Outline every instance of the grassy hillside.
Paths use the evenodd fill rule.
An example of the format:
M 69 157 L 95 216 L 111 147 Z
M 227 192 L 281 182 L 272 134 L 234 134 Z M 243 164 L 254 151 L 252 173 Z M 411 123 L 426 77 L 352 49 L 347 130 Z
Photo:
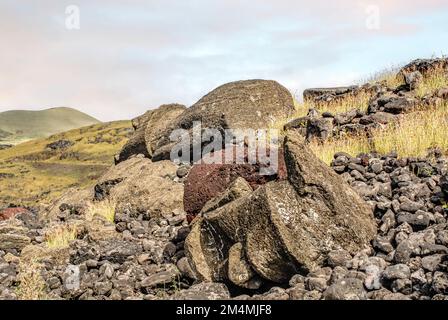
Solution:
M 46 138 L 29 141 L 5 150 L 0 150 L 0 206 L 12 203 L 20 205 L 34 206 L 47 204 L 70 187 L 82 187 L 90 185 L 113 163 L 113 156 L 119 151 L 133 131 L 130 121 L 119 121 L 108 123 L 98 124 L 57 134 Z M 53 150 L 47 145 L 60 140 L 69 140 L 72 145 L 66 148 Z
M 99 123 L 98 120 L 86 114 L 74 109 L 68 108 L 54 108 L 50 109 L 38 111 L 13 110 L 0 113 L 0 142 L 15 144 L 31 139 L 47 137 L 53 134 L 66 131 L 77 128 Z

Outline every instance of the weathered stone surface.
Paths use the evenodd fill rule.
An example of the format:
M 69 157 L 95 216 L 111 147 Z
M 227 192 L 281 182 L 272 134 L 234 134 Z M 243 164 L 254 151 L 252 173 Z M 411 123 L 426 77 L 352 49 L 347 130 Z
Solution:
M 423 80 L 424 78 L 422 74 L 418 71 L 414 71 L 405 74 L 405 81 L 407 85 L 408 85 L 410 90 L 416 90 Z
M 46 220 L 50 220 L 56 218 L 62 212 L 68 211 L 69 214 L 74 214 L 79 215 L 84 214 L 89 205 L 93 199 L 93 190 L 89 188 L 85 189 L 73 188 L 68 190 L 57 200 L 48 208 L 44 211 L 42 215 Z
M 294 274 L 298 273 L 298 267 L 289 259 L 283 236 L 289 237 L 280 230 L 284 225 L 280 213 L 291 214 L 291 219 L 295 219 L 294 213 L 298 206 L 297 197 L 294 190 L 287 181 L 269 183 L 258 189 L 251 195 L 241 198 L 225 206 L 205 215 L 205 219 L 223 231 L 233 242 L 243 241 L 247 259 L 258 274 L 267 279 L 278 282 L 285 282 Z
M 406 75 L 416 71 L 420 72 L 421 74 L 425 76 L 429 73 L 435 70 L 439 70 L 443 69 L 448 70 L 448 58 L 435 58 L 433 59 L 417 59 L 404 66 L 399 72 L 399 75 L 404 77 Z
M 389 102 L 384 105 L 384 111 L 388 113 L 395 114 L 399 114 L 409 112 L 415 105 L 415 101 L 408 98 L 402 97 L 398 98 L 394 98 Z
M 363 286 L 363 282 L 359 279 L 351 278 L 344 278 L 331 285 L 323 294 L 323 298 L 326 300 L 366 300 L 366 292 Z
M 148 111 L 144 114 L 132 120 L 132 124 L 135 130 L 134 134 L 124 146 L 116 158 L 116 163 L 119 163 L 128 159 L 133 155 L 143 154 L 145 156 L 151 158 L 153 153 L 153 147 L 162 131 L 165 130 L 168 125 L 182 113 L 185 111 L 186 107 L 178 104 L 169 104 L 167 105 L 163 105 L 156 109 Z
M 153 159 L 156 161 L 169 158 L 171 150 L 178 142 L 171 142 L 169 137 L 172 131 L 176 129 L 181 129 L 192 130 L 194 122 L 200 121 L 202 128 L 216 129 L 222 133 L 227 129 L 231 130 L 240 129 L 265 129 L 269 128 L 271 124 L 280 119 L 285 119 L 292 115 L 294 111 L 294 105 L 292 97 L 288 90 L 276 82 L 268 80 L 244 80 L 230 83 L 220 86 L 202 98 L 195 104 L 178 117 L 168 129 L 164 131 L 154 148 L 154 152 Z M 196 144 L 203 143 L 198 141 L 193 141 L 189 143 L 191 147 Z
M 146 113 L 132 120 L 132 125 L 134 129 L 134 133 L 122 148 L 119 154 L 115 158 L 115 163 L 117 164 L 124 161 L 128 159 L 134 155 L 142 154 L 145 156 L 149 157 L 146 147 L 144 134 L 147 122 L 150 118 L 150 116 L 153 111 L 147 111 Z
M 228 266 L 228 278 L 235 284 L 241 287 L 252 289 L 257 289 L 261 286 L 262 282 L 256 275 L 249 263 L 247 262 L 243 246 L 240 242 L 231 247 L 229 251 Z
M 243 178 L 239 177 L 229 186 L 229 188 L 215 198 L 212 199 L 205 204 L 200 213 L 206 213 L 212 211 L 245 195 L 250 194 L 253 190 L 249 183 Z
M 29 210 L 25 208 L 15 207 L 13 208 L 7 208 L 0 211 L 0 221 L 11 219 L 17 215 L 25 213 L 26 214 L 31 214 Z
M 146 288 L 147 287 L 151 287 L 149 288 L 160 286 L 167 285 L 178 279 L 175 278 L 179 277 L 179 270 L 174 266 L 169 266 L 163 271 L 153 274 L 143 279 L 141 283 L 141 286 Z
M 158 141 L 166 128 L 182 114 L 188 109 L 184 105 L 176 104 L 169 104 L 167 105 L 163 105 L 158 108 L 152 112 L 146 125 L 144 133 L 144 138 L 146 146 L 147 151 L 150 157 L 152 157 Z
M 100 178 L 97 185 L 101 184 L 107 181 L 120 181 L 111 186 L 108 191 L 108 198 L 116 202 L 116 211 L 120 212 L 124 210 L 128 210 L 132 213 L 146 213 L 154 217 L 165 213 L 169 213 L 176 209 L 183 210 L 183 185 L 175 181 L 177 166 L 169 161 L 164 161 L 153 163 L 150 159 L 135 157 L 114 166 Z
M 319 118 L 317 119 L 310 119 L 307 124 L 307 130 L 306 137 L 308 141 L 310 141 L 314 138 L 325 141 L 326 140 L 330 137 L 332 136 L 333 124 L 333 119 L 331 118 Z
M 245 179 L 254 190 L 269 181 L 286 179 L 286 170 L 283 157 L 283 150 L 276 150 L 278 157 L 278 171 L 267 174 L 260 171 L 267 166 L 258 161 L 254 164 L 249 164 L 247 148 L 231 146 L 235 155 L 240 154 L 244 154 L 244 159 L 234 159 L 233 163 L 228 164 L 224 161 L 226 152 L 229 148 L 217 151 L 217 155 L 218 159 L 223 159 L 221 164 L 208 164 L 204 161 L 195 164 L 190 171 L 188 176 L 185 181 L 184 194 L 184 208 L 191 219 L 199 213 L 207 202 L 219 196 L 239 177 Z M 257 159 L 264 155 L 258 154 Z M 271 150 L 266 153 L 270 154 Z
M 266 279 L 277 282 L 286 282 L 295 274 L 301 271 L 314 269 L 326 262 L 329 251 L 343 248 L 353 254 L 366 247 L 375 234 L 376 228 L 371 210 L 364 201 L 329 168 L 315 157 L 302 142 L 288 137 L 285 147 L 285 158 L 287 162 L 288 176 L 289 181 L 269 182 L 254 191 L 210 212 L 204 213 L 202 218 L 196 223 L 186 242 L 186 251 L 194 268 L 203 279 L 216 280 L 225 277 L 225 266 L 229 253 L 229 248 L 240 242 L 250 265 L 257 274 Z
M 443 177 L 442 175 L 440 182 L 441 188 L 446 197 L 448 198 L 448 175 L 444 175 Z
M 295 190 L 301 198 L 301 218 L 296 218 L 297 229 L 308 230 L 309 234 L 306 238 L 316 240 L 314 247 L 320 252 L 318 261 L 325 256 L 325 252 L 330 246 L 334 249 L 343 249 L 353 254 L 368 245 L 376 233 L 376 227 L 371 208 L 359 197 L 357 193 L 336 174 L 322 162 L 316 158 L 308 148 L 296 137 L 288 136 L 285 145 L 285 160 L 288 171 L 288 178 Z M 315 244 L 327 243 L 323 246 Z
M 360 88 L 357 86 L 350 86 L 346 87 L 342 87 L 324 88 L 309 88 L 305 90 L 304 89 L 303 95 L 304 101 L 309 101 L 324 100 L 324 97 L 329 97 L 333 98 L 334 97 L 341 96 L 349 94 L 352 94 L 358 90 Z
M 6 250 L 4 251 L 14 250 L 21 251 L 25 247 L 31 243 L 31 239 L 26 235 L 26 229 L 22 227 L 14 225 L 4 223 L 0 225 L 0 250 Z
M 225 255 L 228 251 L 230 246 L 229 242 L 224 235 L 221 236 L 215 227 L 200 217 L 193 225 L 189 234 L 185 241 L 185 253 L 189 260 L 189 263 L 195 274 L 195 278 L 204 281 L 219 281 L 227 278 L 227 272 L 226 259 Z

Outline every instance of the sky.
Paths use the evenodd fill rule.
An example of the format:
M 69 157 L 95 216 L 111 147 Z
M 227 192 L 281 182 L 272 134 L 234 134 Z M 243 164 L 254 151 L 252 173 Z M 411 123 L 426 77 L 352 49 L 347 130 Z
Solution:
M 336 1 L 268 0 L 246 1 L 242 0 L 70 0 L 0 0 L 0 112 L 13 109 L 35 110 L 61 106 L 76 108 L 103 121 L 130 119 L 166 103 L 179 103 L 190 106 L 219 85 L 233 81 L 247 79 L 270 79 L 278 81 L 300 99 L 303 90 L 310 87 L 342 86 L 360 82 L 383 70 L 400 66 L 414 59 L 448 54 L 448 0 L 340 0 Z

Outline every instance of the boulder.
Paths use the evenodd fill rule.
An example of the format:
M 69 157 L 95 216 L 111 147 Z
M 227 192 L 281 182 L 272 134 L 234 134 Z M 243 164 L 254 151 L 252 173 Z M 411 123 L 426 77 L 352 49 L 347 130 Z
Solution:
M 221 195 L 239 176 L 248 182 L 252 189 L 256 189 L 261 185 L 274 180 L 286 178 L 286 172 L 283 157 L 283 152 L 281 149 L 277 151 L 279 160 L 278 165 L 278 171 L 268 175 L 261 174 L 260 170 L 264 167 L 263 163 L 258 162 L 254 164 L 249 164 L 247 147 L 240 152 L 245 155 L 243 161 L 236 161 L 235 157 L 232 165 L 224 162 L 225 150 L 221 150 L 217 151 L 219 159 L 223 159 L 220 164 L 208 164 L 207 162 L 201 161 L 195 164 L 190 171 L 185 181 L 184 196 L 184 208 L 190 219 L 199 214 L 207 202 L 218 196 L 225 197 L 232 197 L 232 195 Z M 234 154 L 238 154 L 237 147 L 230 147 L 234 148 Z M 217 206 L 210 203 L 205 210 L 209 210 L 209 206 Z M 220 202 L 227 201 L 223 199 L 217 200 L 214 201 Z M 233 194 L 236 190 L 230 190 L 229 193 Z M 270 154 L 269 150 L 266 154 Z
M 311 141 L 314 138 L 324 141 L 331 137 L 332 136 L 333 126 L 333 118 L 316 118 L 314 119 L 310 119 L 307 124 L 307 133 L 306 135 L 307 141 Z
M 0 221 L 11 219 L 17 215 L 22 214 L 31 214 L 31 213 L 28 209 L 19 207 L 14 207 L 12 208 L 7 208 L 0 211 Z
M 387 124 L 396 120 L 396 116 L 393 114 L 385 112 L 375 112 L 377 113 L 370 114 L 365 116 L 360 119 L 360 124 L 366 125 L 375 124 Z
M 220 281 L 227 279 L 227 255 L 230 248 L 230 242 L 224 234 L 221 235 L 218 229 L 207 221 L 201 218 L 198 218 L 193 225 L 189 234 L 185 241 L 185 253 L 189 261 L 190 266 L 195 274 L 196 279 L 207 282 Z
M 163 161 L 155 163 L 146 158 L 135 157 L 114 166 L 100 178 L 94 190 L 99 190 L 99 186 L 107 186 L 107 192 L 102 195 L 101 199 L 110 199 L 116 203 L 116 212 L 122 212 L 127 211 L 133 214 L 147 214 L 151 217 L 156 217 L 171 212 L 176 209 L 183 210 L 183 184 L 175 181 L 176 177 L 177 166 L 173 163 L 169 161 Z
M 118 155 L 115 156 L 115 163 L 117 164 L 126 160 L 130 158 L 131 156 L 141 154 L 147 157 L 149 157 L 146 147 L 144 136 L 147 121 L 148 121 L 151 111 L 147 111 L 144 115 L 139 116 L 139 117 L 132 120 L 132 124 L 134 128 L 134 133 L 122 148 Z
M 301 117 L 294 119 L 290 121 L 284 125 L 284 130 L 293 130 L 297 131 L 300 135 L 305 136 L 306 136 L 308 120 L 309 122 L 310 118 L 311 117 L 306 116 L 305 117 Z
M 445 100 L 448 100 L 448 87 L 443 87 L 445 88 L 440 88 L 437 92 L 437 97 Z M 1 151 L 1 147 L 0 145 L 0 149 Z
M 93 191 L 89 188 L 83 189 L 75 188 L 71 188 L 66 192 L 50 206 L 43 212 L 42 217 L 46 220 L 52 220 L 59 216 L 61 212 L 68 211 L 69 214 L 74 214 L 79 215 L 84 214 L 89 206 L 92 202 L 93 195 Z
M 6 222 L 0 224 L 0 251 L 7 251 L 14 250 L 21 251 L 25 247 L 31 243 L 31 239 L 27 235 L 27 229 L 20 226 L 16 224 L 9 224 Z
M 342 87 L 324 88 L 309 88 L 303 91 L 303 97 L 304 101 L 311 101 L 311 102 L 315 101 L 324 100 L 321 98 L 326 97 L 331 97 L 342 96 L 355 93 L 359 88 L 358 86 L 350 86 L 346 87 Z
M 185 106 L 177 104 L 169 104 L 167 105 L 163 105 L 156 109 L 148 111 L 144 114 L 132 120 L 132 124 L 135 131 L 133 135 L 123 147 L 116 159 L 116 163 L 119 163 L 128 159 L 134 155 L 142 154 L 146 157 L 151 158 L 153 149 L 151 148 L 155 142 L 154 140 L 157 134 L 168 126 L 167 125 L 183 112 L 186 108 Z
M 367 300 L 366 292 L 364 288 L 363 283 L 360 279 L 352 278 L 344 278 L 339 280 L 334 284 L 329 287 L 323 294 L 323 298 L 326 300 Z
M 169 159 L 171 150 L 179 143 L 170 141 L 170 134 L 177 129 L 184 129 L 189 131 L 191 138 L 194 122 L 200 122 L 202 128 L 215 129 L 222 133 L 227 129 L 233 132 L 239 129 L 267 129 L 276 121 L 280 119 L 287 119 L 295 112 L 293 99 L 288 90 L 276 82 L 269 80 L 244 80 L 230 83 L 220 86 L 202 98 L 195 104 L 178 117 L 159 137 L 156 137 L 152 140 L 157 142 L 154 147 L 153 160 L 158 161 L 158 160 Z M 190 148 L 197 144 L 200 149 L 201 141 L 190 141 Z
M 253 190 L 250 185 L 244 178 L 238 177 L 232 183 L 227 190 L 226 190 L 221 194 L 207 202 L 202 209 L 200 213 L 206 213 L 212 211 L 245 195 L 250 194 Z
M 235 262 L 230 263 L 230 254 L 234 257 L 243 251 L 248 263 L 255 273 L 265 279 L 280 283 L 287 282 L 294 274 L 307 272 L 323 265 L 328 258 L 328 253 L 334 250 L 345 249 L 349 254 L 354 254 L 368 246 L 376 233 L 376 226 L 371 209 L 342 179 L 322 162 L 316 158 L 304 143 L 293 137 L 288 136 L 285 145 L 285 159 L 288 172 L 288 181 L 271 181 L 256 190 L 203 215 L 195 224 L 185 243 L 185 249 L 191 265 L 201 279 L 209 281 L 223 281 L 236 265 L 244 266 Z
M 356 109 L 343 113 L 337 114 L 334 119 L 334 121 L 335 125 L 339 125 L 340 126 L 345 125 L 351 123 L 353 119 L 355 119 L 358 115 L 358 110 L 354 110 Z
M 331 237 L 332 246 L 341 248 L 353 254 L 370 243 L 376 233 L 376 226 L 371 209 L 347 183 L 323 162 L 316 158 L 307 146 L 301 140 L 294 136 L 287 136 L 285 144 L 285 160 L 288 172 L 288 178 L 298 195 L 302 197 L 300 201 L 306 205 L 308 210 L 306 214 L 311 218 L 315 217 L 318 221 L 311 219 L 298 222 L 303 224 L 303 228 L 309 230 L 311 226 L 317 229 L 315 234 L 309 236 L 319 238 L 319 233 L 324 231 L 323 237 Z M 314 214 L 312 209 L 314 206 Z
M 48 209 L 44 212 L 43 217 L 48 220 L 67 215 L 84 215 L 91 207 L 95 207 L 98 202 L 110 201 L 108 205 L 115 207 L 115 213 L 128 213 L 132 215 L 146 214 L 149 218 L 158 217 L 164 214 L 170 214 L 175 210 L 183 211 L 183 184 L 177 181 L 176 172 L 178 167 L 168 160 L 154 163 L 149 159 L 136 156 L 111 167 L 97 182 L 94 187 L 82 189 L 72 189 L 67 192 Z
M 75 144 L 71 141 L 67 140 L 60 140 L 56 141 L 47 145 L 46 144 L 46 148 L 53 150 L 67 149 L 68 148 L 74 145 Z
M 415 101 L 409 98 L 403 97 L 397 97 L 399 98 L 394 98 L 389 102 L 385 104 L 383 109 L 385 113 L 386 112 L 394 114 L 400 114 L 410 112 L 415 105 Z
M 422 74 L 418 71 L 414 71 L 405 74 L 405 81 L 411 91 L 415 90 L 419 87 L 422 82 L 424 78 Z
M 182 114 L 187 110 L 184 105 L 176 104 L 169 104 L 167 105 L 163 105 L 158 108 L 152 112 L 149 120 L 147 123 L 144 133 L 144 138 L 146 146 L 146 149 L 150 157 L 152 158 L 155 149 L 158 142 L 158 140 L 163 133 L 166 128 Z

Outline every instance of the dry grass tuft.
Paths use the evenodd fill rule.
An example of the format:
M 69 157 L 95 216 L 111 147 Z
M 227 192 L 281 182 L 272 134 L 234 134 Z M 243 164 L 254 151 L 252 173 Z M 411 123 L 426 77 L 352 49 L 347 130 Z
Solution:
M 44 280 L 41 275 L 42 265 L 35 260 L 31 260 L 29 261 L 22 261 L 19 265 L 19 269 L 18 280 L 19 284 L 16 291 L 17 295 L 20 300 L 44 300 L 48 298 L 46 291 L 46 284 Z
M 385 128 L 372 131 L 373 138 L 369 141 L 365 135 L 355 136 L 349 136 L 331 139 L 324 143 L 312 142 L 310 147 L 319 158 L 328 164 L 332 161 L 333 155 L 337 152 L 345 152 L 353 156 L 366 152 L 376 151 L 382 154 L 396 151 L 400 157 L 421 156 L 426 156 L 429 149 L 437 147 L 444 152 L 448 151 L 448 117 L 448 102 L 439 106 L 435 106 L 408 114 L 399 122 L 391 124 Z
M 425 156 L 429 149 L 437 147 L 445 151 L 448 150 L 448 104 L 444 104 L 440 106 L 434 106 L 428 109 L 411 113 L 405 116 L 403 120 L 397 123 L 391 125 L 385 130 L 377 130 L 373 132 L 373 145 L 377 152 L 386 153 L 391 151 L 395 151 L 402 156 Z
M 384 70 L 375 74 L 369 79 L 367 81 L 368 83 L 373 84 L 382 83 L 386 85 L 387 87 L 392 88 L 396 88 L 404 84 L 404 80 L 402 76 L 398 76 L 398 73 L 400 69 L 400 67 L 392 67 Z
M 86 215 L 86 220 L 90 221 L 94 219 L 93 218 L 98 216 L 103 218 L 107 221 L 113 223 L 115 218 L 116 201 L 112 199 L 108 199 L 103 201 L 99 202 L 90 203 L 87 207 L 85 215 Z
M 346 137 L 332 138 L 322 143 L 316 140 L 310 142 L 309 146 L 316 156 L 324 162 L 329 165 L 333 159 L 335 153 L 340 152 L 345 152 L 353 156 L 355 156 L 361 153 L 369 152 L 369 145 L 365 136 L 348 136 Z
M 46 243 L 48 248 L 53 249 L 57 249 L 67 247 L 71 241 L 75 240 L 77 236 L 78 232 L 78 227 L 74 225 L 62 225 L 54 228 L 47 232 L 46 237 Z
M 429 94 L 434 94 L 438 90 L 442 88 L 448 87 L 448 71 L 441 69 L 435 69 L 425 76 L 422 82 L 416 90 L 416 96 L 423 97 Z

